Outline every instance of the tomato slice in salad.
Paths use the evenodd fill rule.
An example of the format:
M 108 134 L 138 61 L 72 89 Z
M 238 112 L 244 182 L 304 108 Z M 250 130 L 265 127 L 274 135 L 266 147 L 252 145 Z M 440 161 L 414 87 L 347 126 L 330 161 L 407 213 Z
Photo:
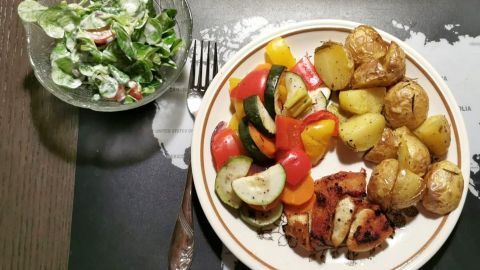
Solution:
M 136 82 L 131 89 L 127 93 L 138 101 L 142 99 L 143 97 L 142 93 L 141 93 L 139 85 Z
M 303 150 L 299 149 L 293 149 L 284 153 L 279 156 L 278 161 L 283 167 L 286 173 L 286 182 L 292 186 L 296 186 L 302 182 L 310 173 L 312 166 L 311 160 L 307 154 Z
M 271 64 L 265 63 L 266 64 L 261 64 L 257 66 L 254 70 L 247 74 L 230 93 L 231 97 L 238 100 L 242 100 L 250 96 L 258 95 L 263 103 L 264 98 L 264 94 L 268 77 L 269 71 L 270 73 Z
M 225 123 L 221 122 L 216 128 L 212 137 L 211 144 L 211 150 L 214 162 L 215 167 L 217 171 L 221 168 L 230 157 L 240 155 L 244 153 L 242 145 L 238 136 L 236 132 L 229 128 L 225 127 Z
M 339 120 L 337 116 L 330 112 L 326 110 L 322 110 L 311 114 L 306 117 L 303 121 L 304 125 L 306 126 L 313 123 L 317 122 L 321 120 L 325 120 L 329 119 L 335 121 L 335 128 L 332 134 L 332 136 L 338 136 L 339 132 Z
M 117 89 L 117 90 L 116 94 L 114 98 L 117 102 L 121 102 L 125 99 L 126 95 L 125 87 L 124 86 L 120 84 Z
M 115 36 L 113 32 L 109 29 L 101 29 L 99 30 L 93 30 L 85 31 L 88 37 L 92 39 L 93 40 L 95 44 L 100 46 L 109 43 L 114 40 Z

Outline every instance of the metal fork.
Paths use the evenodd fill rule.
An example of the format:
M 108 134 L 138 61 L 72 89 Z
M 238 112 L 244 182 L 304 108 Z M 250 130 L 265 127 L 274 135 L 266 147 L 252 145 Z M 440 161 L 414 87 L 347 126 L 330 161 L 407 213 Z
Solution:
M 193 180 L 190 163 L 188 170 L 186 182 L 180 210 L 177 219 L 171 241 L 168 260 L 169 270 L 185 270 L 190 268 L 193 259 L 194 243 L 193 217 L 192 212 L 192 184 Z M 200 41 L 200 59 L 197 61 L 197 45 L 196 39 L 194 42 L 189 81 L 187 97 L 187 107 L 193 118 L 195 118 L 200 106 L 203 96 L 211 81 L 218 71 L 218 62 L 217 43 L 209 41 Z M 207 43 L 206 70 L 203 75 L 203 59 L 204 43 Z M 210 53 L 212 42 L 213 44 L 213 61 L 211 61 Z M 210 74 L 210 69 L 212 65 L 212 74 Z M 198 74 L 196 73 L 197 67 L 198 63 Z

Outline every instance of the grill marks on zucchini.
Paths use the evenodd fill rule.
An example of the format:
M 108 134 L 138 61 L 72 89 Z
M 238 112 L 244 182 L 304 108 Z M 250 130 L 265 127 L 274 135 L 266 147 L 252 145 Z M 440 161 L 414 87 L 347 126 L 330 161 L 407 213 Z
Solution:
M 300 76 L 294 73 L 290 72 L 286 72 L 285 77 L 285 81 L 287 92 L 287 97 L 284 106 L 284 114 L 296 118 L 304 113 L 310 109 L 312 105 L 312 100 L 309 95 L 305 84 Z
M 318 89 L 311 91 L 307 92 L 312 100 L 312 107 L 309 113 L 313 113 L 321 110 L 325 110 L 327 106 L 328 102 L 328 99 L 330 95 L 328 92 L 328 98 L 324 93 L 325 89 L 329 90 L 327 89 L 329 88 L 318 88 Z

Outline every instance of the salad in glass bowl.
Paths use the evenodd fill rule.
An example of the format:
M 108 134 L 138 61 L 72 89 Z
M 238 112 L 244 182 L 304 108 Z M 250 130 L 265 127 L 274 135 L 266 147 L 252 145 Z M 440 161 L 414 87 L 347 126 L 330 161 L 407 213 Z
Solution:
M 169 85 L 176 80 L 185 62 L 191 38 L 191 17 L 186 1 L 168 1 L 169 5 L 161 5 L 157 0 L 83 0 L 76 3 L 58 2 L 54 4 L 31 0 L 25 0 L 18 5 L 19 16 L 26 24 L 30 58 L 37 77 L 43 85 L 58 97 L 71 104 L 96 110 L 112 111 L 123 110 L 139 106 L 153 100 L 167 90 Z

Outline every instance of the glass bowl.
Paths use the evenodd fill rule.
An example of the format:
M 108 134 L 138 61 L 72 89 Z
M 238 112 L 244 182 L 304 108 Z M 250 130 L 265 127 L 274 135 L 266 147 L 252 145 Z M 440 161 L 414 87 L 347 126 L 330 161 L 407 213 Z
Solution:
M 176 31 L 178 36 L 184 40 L 186 46 L 178 51 L 174 59 L 177 65 L 177 69 L 167 68 L 162 71 L 164 82 L 155 92 L 134 103 L 126 104 L 122 104 L 115 101 L 110 101 L 104 100 L 94 101 L 92 97 L 94 93 L 90 90 L 81 86 L 76 89 L 71 89 L 56 85 L 51 78 L 51 69 L 50 54 L 55 44 L 55 39 L 46 35 L 42 29 L 38 25 L 31 23 L 24 23 L 27 39 L 27 48 L 30 61 L 36 77 L 43 86 L 54 95 L 63 101 L 72 105 L 97 111 L 121 111 L 136 108 L 144 105 L 156 99 L 166 92 L 169 88 L 177 79 L 181 73 L 187 59 L 192 39 L 192 19 L 189 6 L 186 0 L 154 0 L 157 11 L 168 8 L 173 8 L 177 10 L 176 21 Z M 40 0 L 39 2 L 48 6 L 60 1 L 58 0 Z

